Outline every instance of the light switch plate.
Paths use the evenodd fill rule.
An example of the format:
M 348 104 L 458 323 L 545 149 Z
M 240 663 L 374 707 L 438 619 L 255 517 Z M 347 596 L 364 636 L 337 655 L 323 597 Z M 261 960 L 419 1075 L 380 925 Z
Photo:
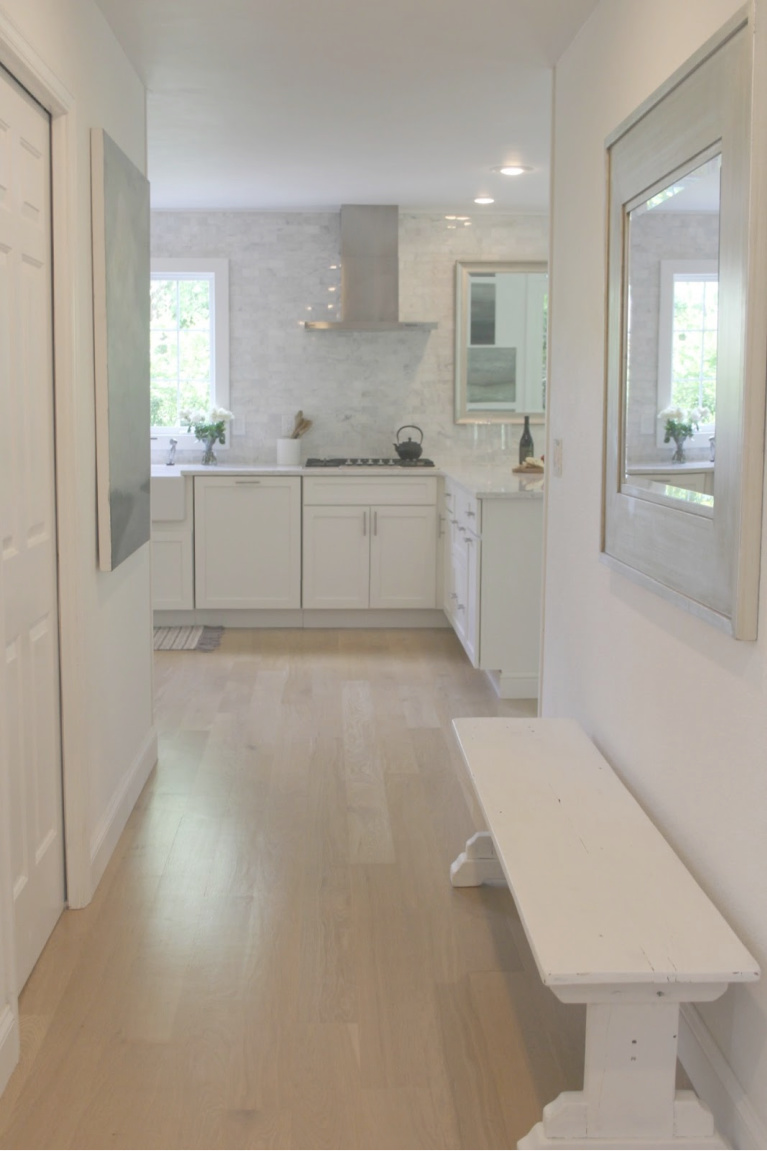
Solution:
M 563 470 L 563 442 L 561 438 L 553 438 L 552 476 L 556 478 L 561 478 Z

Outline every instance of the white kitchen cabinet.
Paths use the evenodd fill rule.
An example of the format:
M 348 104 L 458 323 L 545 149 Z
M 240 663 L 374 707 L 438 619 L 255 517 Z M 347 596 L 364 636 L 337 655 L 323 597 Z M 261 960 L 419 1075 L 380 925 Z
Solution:
M 370 540 L 370 608 L 436 608 L 436 516 L 435 505 L 427 506 L 375 506 L 371 508 L 372 528 Z
M 308 609 L 337 608 L 430 609 L 436 607 L 436 478 L 388 476 L 379 478 L 313 477 L 304 480 L 303 576 L 303 606 Z
M 195 606 L 199 609 L 287 609 L 301 607 L 301 481 L 299 476 L 225 476 L 195 477 Z
M 163 476 L 151 479 L 151 541 L 152 605 L 154 610 L 191 610 L 194 606 L 193 503 L 192 479 L 174 475 Z
M 367 608 L 369 599 L 369 509 L 352 506 L 305 506 L 303 526 L 303 605 L 308 608 Z
M 536 697 L 539 659 L 542 564 L 542 498 L 529 494 L 494 495 L 484 499 L 447 477 L 443 496 L 444 536 L 444 610 L 474 667 L 497 673 L 496 685 L 502 698 L 532 698 Z

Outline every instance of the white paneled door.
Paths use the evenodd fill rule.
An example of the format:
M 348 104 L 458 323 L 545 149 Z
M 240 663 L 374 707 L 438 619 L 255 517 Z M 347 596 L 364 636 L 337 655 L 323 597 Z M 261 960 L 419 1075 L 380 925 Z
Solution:
M 16 935 L 17 986 L 23 987 L 64 906 L 64 866 L 59 681 L 53 398 L 50 170 L 50 126 L 47 114 L 0 68 L 0 410 L 3 424 L 0 476 L 0 618 L 5 687 L 0 718 L 6 734 L 3 743 L 10 776 L 11 851 Z

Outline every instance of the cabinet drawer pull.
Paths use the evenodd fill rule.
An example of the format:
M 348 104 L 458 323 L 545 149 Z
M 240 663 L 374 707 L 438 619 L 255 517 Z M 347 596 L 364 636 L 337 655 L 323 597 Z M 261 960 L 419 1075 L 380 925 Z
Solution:
M 454 600 L 458 600 L 457 594 L 453 592 L 450 592 L 450 598 Z
M 373 510 L 373 535 L 377 537 L 377 510 Z
M 248 486 L 255 485 L 259 485 L 262 481 L 259 479 L 237 479 L 234 484 L 238 486 L 243 485 Z
M 467 508 L 467 513 L 466 513 L 468 517 L 475 517 L 475 511 L 468 509 Z
M 368 514 L 366 510 L 363 513 L 363 536 L 367 536 L 367 516 Z

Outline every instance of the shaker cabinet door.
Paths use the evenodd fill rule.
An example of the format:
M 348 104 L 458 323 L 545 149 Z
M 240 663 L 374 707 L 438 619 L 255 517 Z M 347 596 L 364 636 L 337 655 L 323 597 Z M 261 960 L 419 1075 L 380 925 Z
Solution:
M 340 609 L 368 608 L 369 604 L 369 552 L 371 517 L 369 508 L 358 506 L 319 506 L 304 506 L 303 545 L 303 607 L 309 609 L 331 608 Z
M 301 482 L 299 477 L 225 477 L 195 478 L 195 548 L 196 608 L 292 609 L 301 607 Z
M 371 508 L 372 527 L 370 541 L 370 608 L 428 609 L 436 607 L 436 509 L 432 506 L 378 506 Z
M 187 530 L 158 530 L 153 523 L 151 545 L 152 594 L 153 610 L 189 610 L 194 608 L 192 538 L 191 527 Z

